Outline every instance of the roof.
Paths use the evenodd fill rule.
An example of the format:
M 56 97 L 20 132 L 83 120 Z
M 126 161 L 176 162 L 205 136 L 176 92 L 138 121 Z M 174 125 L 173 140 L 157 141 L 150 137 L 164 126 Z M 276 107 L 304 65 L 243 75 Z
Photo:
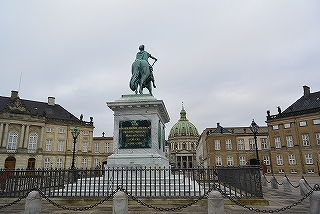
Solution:
M 278 114 L 274 115 L 270 115 L 270 111 L 268 111 L 267 120 L 268 121 L 276 119 L 307 114 L 315 113 L 319 113 L 320 111 L 320 91 L 312 93 L 310 93 L 310 88 L 307 86 L 303 86 L 304 90 L 304 95 L 297 100 L 286 109 L 282 112 L 281 111 L 280 107 L 278 107 Z
M 216 128 L 207 128 L 203 131 L 202 135 L 207 134 L 205 135 L 218 134 L 232 134 L 240 136 L 241 135 L 253 135 L 252 130 L 251 132 L 250 127 L 223 127 L 218 123 Z M 260 126 L 258 130 L 257 136 L 258 135 L 266 135 L 268 134 L 268 130 L 267 126 Z
M 197 129 L 196 126 L 189 121 L 186 116 L 186 112 L 183 106 L 182 105 L 182 109 L 180 112 L 180 118 L 177 123 L 175 123 L 173 127 L 171 129 L 169 134 L 169 138 L 185 136 L 190 136 L 199 137 L 199 134 Z
M 307 96 L 303 96 L 291 105 L 285 110 L 282 112 L 285 113 L 294 112 L 299 111 L 311 109 L 320 108 L 320 91 L 312 93 L 311 93 Z
M 77 121 L 81 121 L 61 106 L 58 104 L 50 105 L 47 103 L 36 101 L 21 99 L 19 97 L 11 98 L 13 97 L 8 97 L 0 96 L 0 112 L 1 114 L 6 112 L 10 113 L 21 114 L 45 116 L 46 118 L 53 119 L 57 119 L 68 120 Z

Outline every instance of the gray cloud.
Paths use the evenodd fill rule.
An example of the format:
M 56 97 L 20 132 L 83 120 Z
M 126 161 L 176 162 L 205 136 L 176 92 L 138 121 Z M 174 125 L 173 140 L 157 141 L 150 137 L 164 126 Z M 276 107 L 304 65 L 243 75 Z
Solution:
M 218 121 L 223 126 L 238 126 L 249 125 L 254 117 L 259 125 L 265 125 L 266 110 L 270 109 L 272 113 L 276 113 L 276 108 L 279 104 L 283 109 L 287 107 L 302 95 L 302 85 L 309 85 L 312 91 L 319 91 L 320 43 L 319 2 L 315 1 L 207 1 L 198 2 L 192 1 L 30 1 L 1 1 L 0 6 L 0 48 L 1 96 L 10 96 L 10 91 L 18 89 L 20 75 L 22 71 L 22 80 L 19 93 L 21 98 L 46 102 L 47 96 L 55 96 L 58 103 L 77 116 L 83 113 L 86 120 L 93 115 L 95 124 L 95 136 L 99 136 L 103 130 L 109 136 L 113 134 L 113 112 L 106 106 L 106 102 L 117 100 L 123 94 L 132 94 L 128 86 L 131 73 L 130 69 L 139 45 L 143 43 L 148 51 L 158 58 L 154 71 L 157 87 L 154 91 L 154 96 L 158 99 L 164 100 L 172 120 L 167 125 L 167 134 L 178 119 L 183 101 L 189 120 L 195 124 L 200 132 L 207 127 L 215 127 Z

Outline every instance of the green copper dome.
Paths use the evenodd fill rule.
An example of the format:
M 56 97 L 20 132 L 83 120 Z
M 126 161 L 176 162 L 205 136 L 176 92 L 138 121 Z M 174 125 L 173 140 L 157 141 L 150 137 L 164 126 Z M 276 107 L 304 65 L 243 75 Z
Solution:
M 199 136 L 197 128 L 186 118 L 186 110 L 185 112 L 183 105 L 180 114 L 180 118 L 178 122 L 172 127 L 170 131 L 169 138 L 175 137 L 186 136 Z

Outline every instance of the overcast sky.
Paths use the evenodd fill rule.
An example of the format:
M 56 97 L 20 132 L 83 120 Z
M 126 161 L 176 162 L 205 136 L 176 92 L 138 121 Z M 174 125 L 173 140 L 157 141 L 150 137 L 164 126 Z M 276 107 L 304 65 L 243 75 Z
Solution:
M 94 1 L 68 1 L 64 0 L 44 1 L 8 1 L 0 0 L 0 69 L 1 77 L 0 88 L 1 96 L 10 96 L 12 90 L 19 90 L 19 98 L 47 102 L 48 95 L 56 98 L 56 102 L 78 117 L 83 113 L 85 121 L 89 121 L 90 116 L 94 117 L 94 136 L 100 136 L 103 131 L 108 136 L 113 136 L 113 113 L 105 103 L 117 100 L 124 94 L 133 94 L 129 87 L 131 75 L 131 65 L 134 60 L 140 44 L 144 44 L 146 50 L 158 59 L 154 66 L 154 74 L 157 86 L 154 90 L 154 97 L 164 101 L 171 120 L 166 126 L 167 135 L 179 118 L 182 102 L 187 113 L 187 117 L 198 129 L 200 134 L 206 127 L 215 127 L 218 121 L 223 127 L 238 126 L 249 126 L 253 118 L 261 126 L 265 126 L 266 111 L 270 110 L 272 115 L 277 113 L 277 106 L 281 106 L 283 110 L 303 95 L 303 85 L 309 85 L 311 92 L 320 91 L 320 1 L 269 0 L 263 1 L 213 1 L 162 0 L 158 1 L 120 1 Z

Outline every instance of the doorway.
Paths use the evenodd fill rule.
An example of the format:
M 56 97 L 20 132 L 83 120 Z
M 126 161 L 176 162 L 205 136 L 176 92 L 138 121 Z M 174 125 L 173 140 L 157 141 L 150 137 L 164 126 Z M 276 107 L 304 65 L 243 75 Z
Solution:
M 5 161 L 4 167 L 7 167 L 9 169 L 15 169 L 16 161 L 15 157 L 14 157 L 10 156 L 12 157 L 7 157 Z

